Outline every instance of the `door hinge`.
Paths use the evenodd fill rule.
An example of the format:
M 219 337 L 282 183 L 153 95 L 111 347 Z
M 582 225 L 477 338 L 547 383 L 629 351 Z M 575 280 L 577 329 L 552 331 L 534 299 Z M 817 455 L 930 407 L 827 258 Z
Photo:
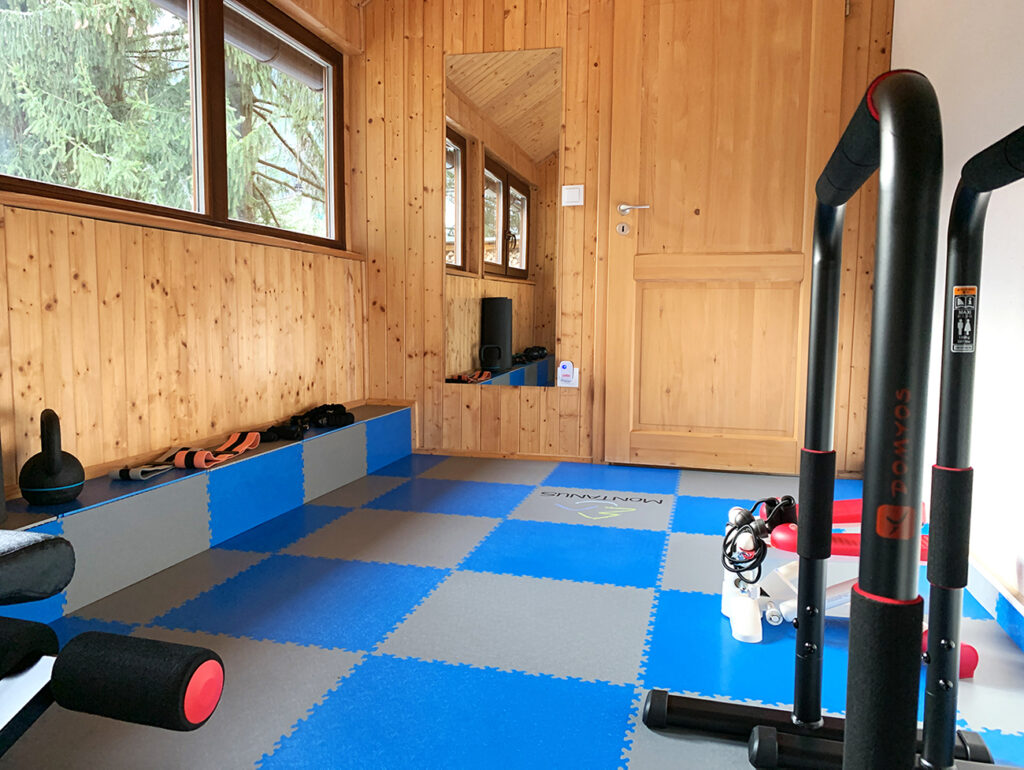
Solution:
M 845 0 L 845 16 L 849 16 L 851 12 L 851 0 Z

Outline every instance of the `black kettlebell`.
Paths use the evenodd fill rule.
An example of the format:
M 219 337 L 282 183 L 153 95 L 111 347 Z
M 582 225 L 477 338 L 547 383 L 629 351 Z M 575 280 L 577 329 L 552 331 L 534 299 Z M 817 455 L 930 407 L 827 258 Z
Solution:
M 85 477 L 83 465 L 72 454 L 62 451 L 59 417 L 53 410 L 47 409 L 42 412 L 40 419 L 41 447 L 42 451 L 29 459 L 22 468 L 19 475 L 19 485 L 24 498 L 32 505 L 53 505 L 73 501 L 82 490 Z

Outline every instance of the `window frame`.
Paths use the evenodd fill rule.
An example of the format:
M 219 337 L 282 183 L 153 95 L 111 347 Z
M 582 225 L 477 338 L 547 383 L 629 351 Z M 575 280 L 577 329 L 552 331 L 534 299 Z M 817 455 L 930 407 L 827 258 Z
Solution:
M 449 124 L 446 124 L 446 139 L 450 141 L 460 149 L 462 162 L 458 182 L 460 189 L 460 198 L 459 215 L 460 219 L 458 236 L 462 248 L 461 265 L 452 265 L 445 262 L 446 270 L 457 271 L 461 273 L 470 271 L 470 262 L 467 238 L 468 188 L 468 142 L 466 138 Z
M 343 54 L 266 0 L 232 0 L 313 52 L 330 64 L 329 103 L 325 116 L 331 144 L 326 149 L 330 159 L 325 170 L 325 192 L 328 204 L 333 210 L 328 214 L 331 236 L 322 236 L 236 220 L 228 217 L 227 136 L 225 103 L 224 0 L 189 0 L 189 19 L 193 87 L 196 91 L 193 101 L 193 131 L 194 140 L 193 181 L 196 210 L 186 210 L 7 175 L 0 173 L 0 190 L 9 192 L 162 217 L 188 223 L 211 225 L 228 230 L 286 239 L 333 249 L 346 250 L 345 215 Z
M 531 232 L 532 203 L 531 186 L 528 182 L 516 174 L 497 158 L 485 154 L 484 169 L 494 175 L 502 182 L 503 188 L 501 216 L 501 231 L 500 235 L 502 263 L 500 264 L 486 262 L 480 254 L 485 274 L 502 276 L 520 280 L 528 280 L 532 257 L 529 247 L 529 239 Z M 527 242 L 522 245 L 527 268 L 522 269 L 509 266 L 508 240 L 507 235 L 511 197 L 509 190 L 514 189 L 526 198 Z M 481 195 L 480 205 L 483 206 L 483 199 Z

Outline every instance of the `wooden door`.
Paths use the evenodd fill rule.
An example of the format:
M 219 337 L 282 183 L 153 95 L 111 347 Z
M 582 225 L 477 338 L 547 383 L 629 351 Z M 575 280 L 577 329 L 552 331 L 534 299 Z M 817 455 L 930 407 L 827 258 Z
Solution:
M 802 433 L 814 182 L 838 137 L 844 5 L 840 0 L 649 0 L 616 4 L 610 192 L 606 381 L 606 460 L 613 462 L 796 473 Z M 650 205 L 622 216 L 616 208 L 621 203 Z M 623 222 L 631 228 L 625 236 L 615 229 Z

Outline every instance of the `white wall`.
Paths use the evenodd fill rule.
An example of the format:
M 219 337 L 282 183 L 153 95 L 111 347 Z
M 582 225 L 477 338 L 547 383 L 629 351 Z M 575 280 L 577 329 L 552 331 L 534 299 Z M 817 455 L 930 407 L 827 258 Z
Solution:
M 971 460 L 975 473 L 972 559 L 1020 597 L 1024 594 L 1024 428 L 1024 180 L 992 193 L 986 222 L 982 279 L 979 295 L 978 347 Z M 964 162 L 975 153 L 1024 124 L 1024 2 L 1020 0 L 895 0 L 892 67 L 918 69 L 930 79 L 938 95 L 943 122 L 945 166 L 940 241 L 939 295 L 944 281 L 945 236 L 951 200 Z M 939 344 L 942 335 L 941 303 L 938 298 L 931 376 L 932 386 L 929 410 L 933 415 L 938 406 Z M 933 418 L 929 435 L 929 463 L 935 461 Z

